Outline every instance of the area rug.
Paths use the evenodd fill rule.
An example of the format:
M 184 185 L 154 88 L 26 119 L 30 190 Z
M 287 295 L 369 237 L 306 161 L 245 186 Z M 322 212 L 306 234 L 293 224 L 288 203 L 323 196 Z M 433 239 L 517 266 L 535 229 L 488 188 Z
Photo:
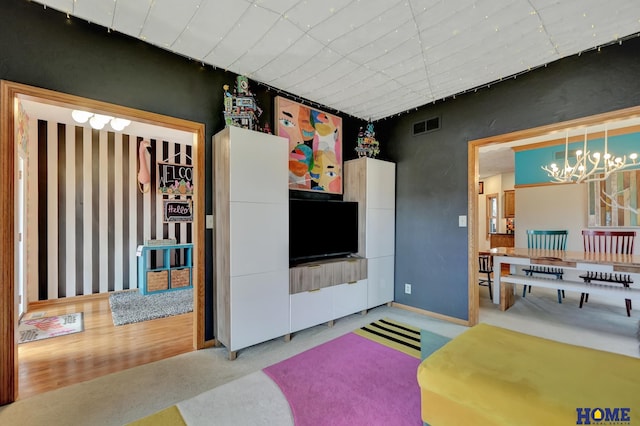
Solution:
M 420 409 L 420 390 L 417 383 L 416 374 L 421 358 L 421 329 L 387 319 L 383 319 L 266 368 L 262 370 L 278 385 L 289 402 L 296 426 L 347 425 L 422 425 Z
M 187 313 L 193 311 L 193 293 L 192 289 L 183 289 L 162 293 L 146 295 L 142 295 L 138 290 L 132 290 L 110 293 L 109 301 L 112 313 L 112 317 L 114 325 L 118 326 L 172 316 Z
M 83 324 L 83 312 L 79 313 L 74 313 L 57 316 L 37 318 L 33 319 L 23 320 L 19 323 L 18 332 L 18 343 L 24 343 L 66 335 L 84 331 Z

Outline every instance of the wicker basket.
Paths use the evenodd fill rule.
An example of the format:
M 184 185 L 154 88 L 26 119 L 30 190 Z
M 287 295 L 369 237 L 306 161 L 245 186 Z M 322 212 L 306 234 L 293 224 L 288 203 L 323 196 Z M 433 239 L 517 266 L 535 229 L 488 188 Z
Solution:
M 164 290 L 168 289 L 168 270 L 162 271 L 147 271 L 147 291 L 155 291 Z
M 191 285 L 190 278 L 190 268 L 185 268 L 181 269 L 171 269 L 171 287 L 174 288 L 187 287 Z

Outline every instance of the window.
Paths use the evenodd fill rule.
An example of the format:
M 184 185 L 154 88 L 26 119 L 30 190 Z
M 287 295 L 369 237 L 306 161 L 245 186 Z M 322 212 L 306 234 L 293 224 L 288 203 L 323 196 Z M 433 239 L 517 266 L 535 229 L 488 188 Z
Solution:
M 497 233 L 498 221 L 498 194 L 488 194 L 486 197 L 486 221 L 487 238 L 490 233 Z

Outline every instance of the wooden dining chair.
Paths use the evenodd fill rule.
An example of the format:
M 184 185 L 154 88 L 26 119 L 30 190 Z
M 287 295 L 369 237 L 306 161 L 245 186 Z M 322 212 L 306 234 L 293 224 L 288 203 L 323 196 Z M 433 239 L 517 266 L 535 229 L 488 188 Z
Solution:
M 493 300 L 492 291 L 492 283 L 493 263 L 493 257 L 489 255 L 479 255 L 479 270 L 478 268 L 479 276 L 479 280 L 478 284 L 482 286 L 487 286 L 489 290 L 489 295 L 491 300 Z
M 566 250 L 567 239 L 568 235 L 568 230 L 527 230 L 527 248 L 532 249 L 561 250 Z M 564 271 L 562 268 L 541 266 L 535 266 L 533 265 L 523 270 L 527 276 L 532 276 L 535 274 L 552 275 L 559 279 L 563 278 Z M 564 296 L 564 290 L 558 290 L 558 302 L 561 303 Z M 526 297 L 527 290 L 531 293 L 531 286 L 525 285 L 523 289 L 523 297 Z
M 585 252 L 594 253 L 633 254 L 636 231 L 619 231 L 597 230 L 582 230 L 584 250 Z M 618 283 L 628 288 L 633 282 L 630 275 L 626 274 L 610 273 L 588 271 L 580 276 L 586 284 L 594 281 L 606 283 Z M 581 293 L 580 308 L 588 301 L 589 293 Z M 627 316 L 630 316 L 630 312 L 632 308 L 631 299 L 625 299 Z

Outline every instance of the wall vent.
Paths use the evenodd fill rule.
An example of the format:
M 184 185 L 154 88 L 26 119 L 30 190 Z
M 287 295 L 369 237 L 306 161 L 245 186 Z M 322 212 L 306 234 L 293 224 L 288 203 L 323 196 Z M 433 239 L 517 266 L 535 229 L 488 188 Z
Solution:
M 434 117 L 429 119 L 417 122 L 413 124 L 412 133 L 414 136 L 435 131 L 440 130 L 440 117 Z

